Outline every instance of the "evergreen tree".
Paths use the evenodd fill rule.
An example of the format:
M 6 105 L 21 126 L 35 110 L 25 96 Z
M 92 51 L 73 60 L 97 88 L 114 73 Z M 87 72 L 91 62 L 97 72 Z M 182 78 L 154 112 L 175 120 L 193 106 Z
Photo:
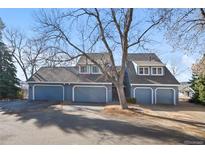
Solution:
M 193 99 L 193 101 L 197 102 L 198 103 L 204 104 L 205 106 L 205 77 L 201 75 L 200 76 L 196 75 L 193 75 L 192 77 L 191 84 L 192 82 L 191 86 L 192 88 L 195 92 Z
M 18 89 L 19 81 L 16 76 L 16 73 L 17 71 L 14 64 L 13 63 L 12 56 L 6 46 L 2 41 L 2 31 L 4 27 L 4 25 L 0 18 L 0 99 L 5 98 L 16 98 L 18 94 L 19 88 Z

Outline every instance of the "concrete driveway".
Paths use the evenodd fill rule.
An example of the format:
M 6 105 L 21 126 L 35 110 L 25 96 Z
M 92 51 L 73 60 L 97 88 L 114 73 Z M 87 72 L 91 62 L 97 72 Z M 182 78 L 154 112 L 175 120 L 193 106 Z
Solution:
M 67 105 L 63 107 L 59 105 L 44 103 L 35 103 L 10 102 L 6 103 L 0 103 L 0 144 L 183 144 L 197 142 L 204 143 L 205 139 L 176 130 L 159 124 L 152 120 L 146 121 L 145 117 L 126 117 L 106 114 L 102 111 L 104 107 L 100 106 Z

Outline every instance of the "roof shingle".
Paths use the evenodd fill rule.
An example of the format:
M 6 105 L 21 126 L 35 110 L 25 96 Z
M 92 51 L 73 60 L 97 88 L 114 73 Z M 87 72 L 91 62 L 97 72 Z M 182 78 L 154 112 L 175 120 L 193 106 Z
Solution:
M 28 81 L 33 82 L 31 81 L 38 82 L 65 82 L 69 83 L 74 82 L 108 82 L 104 76 L 103 74 L 79 74 L 78 72 L 78 68 L 76 67 L 43 67 L 39 69 Z
M 161 61 L 157 56 L 155 53 L 131 53 L 133 54 L 128 54 L 128 70 L 127 68 L 129 79 L 130 79 L 130 83 L 135 84 L 180 84 L 167 68 Z M 135 70 L 135 67 L 132 62 L 133 61 L 138 64 L 145 66 L 163 66 L 164 68 L 164 75 L 162 76 L 144 75 L 142 76 L 137 74 Z
M 87 53 L 88 56 L 99 63 L 106 64 L 106 63 L 110 63 L 110 59 L 109 54 L 104 52 L 105 53 Z M 93 64 L 87 57 L 83 56 L 81 56 L 80 59 L 79 59 L 77 64 L 79 65 L 84 64 Z

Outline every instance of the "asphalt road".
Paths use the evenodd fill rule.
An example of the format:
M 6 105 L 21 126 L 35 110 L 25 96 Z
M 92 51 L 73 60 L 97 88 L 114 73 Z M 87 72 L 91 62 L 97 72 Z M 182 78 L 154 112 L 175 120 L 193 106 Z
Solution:
M 184 141 L 191 140 L 199 141 L 199 138 L 198 138 L 170 128 L 162 127 L 154 122 L 146 122 L 141 119 L 143 118 L 125 118 L 114 116 L 104 115 L 101 111 L 103 110 L 103 106 L 92 106 L 88 105 L 84 106 L 80 105 L 67 105 L 62 108 L 60 105 L 53 105 L 46 103 L 40 103 L 36 104 L 32 103 L 10 102 L 8 103 L 0 103 L 0 144 L 184 144 Z

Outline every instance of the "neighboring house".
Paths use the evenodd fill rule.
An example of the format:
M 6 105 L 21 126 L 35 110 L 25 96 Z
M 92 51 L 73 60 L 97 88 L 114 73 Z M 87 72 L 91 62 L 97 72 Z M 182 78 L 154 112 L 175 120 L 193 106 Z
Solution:
M 182 99 L 191 99 L 194 95 L 195 92 L 194 91 L 190 86 L 191 86 L 191 84 L 187 82 L 181 82 L 179 88 L 179 98 Z
M 65 101 L 80 102 L 109 103 L 114 101 L 113 92 L 114 94 L 113 85 L 109 80 L 108 81 L 105 77 L 101 72 L 99 68 L 93 64 L 93 63 L 83 56 L 82 55 L 78 61 L 76 66 L 68 67 L 52 67 L 54 68 L 44 67 L 40 68 L 28 81 L 29 85 L 29 99 L 32 100 Z M 176 104 L 178 101 L 178 82 L 166 67 L 155 54 L 151 53 L 137 53 L 133 54 L 129 54 L 127 68 L 125 74 L 124 84 L 125 84 L 126 97 L 130 97 L 135 98 L 137 102 L 147 104 L 154 104 L 158 103 L 167 104 Z M 90 53 L 89 56 L 90 56 L 99 62 L 105 64 L 110 64 L 108 53 Z

